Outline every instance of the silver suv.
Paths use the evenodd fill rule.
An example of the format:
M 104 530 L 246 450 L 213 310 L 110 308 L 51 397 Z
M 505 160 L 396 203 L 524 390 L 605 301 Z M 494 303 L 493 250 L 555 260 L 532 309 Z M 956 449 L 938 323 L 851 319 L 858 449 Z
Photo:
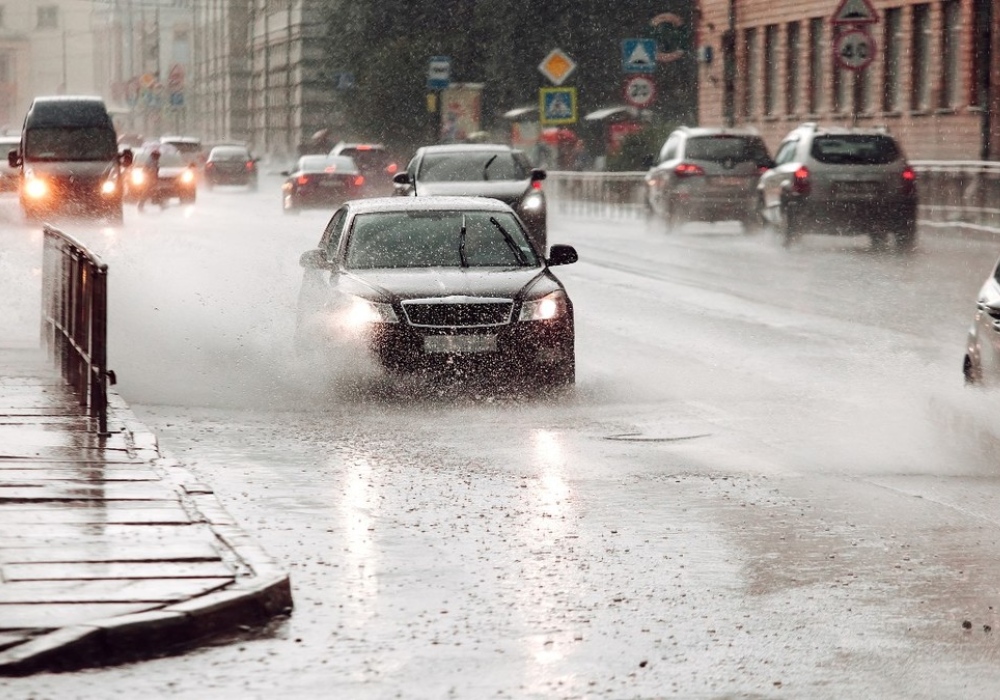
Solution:
M 884 247 L 889 236 L 893 236 L 897 250 L 908 251 L 915 247 L 917 206 L 916 175 L 893 136 L 881 129 L 853 129 L 841 127 L 821 127 L 814 123 L 805 123 L 790 132 L 780 144 L 775 157 L 775 166 L 763 174 L 758 185 L 759 205 L 763 218 L 778 228 L 787 246 L 806 233 L 870 236 L 874 248 Z
M 689 221 L 739 220 L 748 231 L 756 229 L 759 222 L 756 204 L 756 186 L 761 173 L 773 164 L 763 140 L 755 130 L 746 128 L 699 128 L 681 127 L 671 133 L 661 149 L 656 164 L 646 173 L 647 201 L 650 210 L 666 219 L 669 228 L 674 229 Z

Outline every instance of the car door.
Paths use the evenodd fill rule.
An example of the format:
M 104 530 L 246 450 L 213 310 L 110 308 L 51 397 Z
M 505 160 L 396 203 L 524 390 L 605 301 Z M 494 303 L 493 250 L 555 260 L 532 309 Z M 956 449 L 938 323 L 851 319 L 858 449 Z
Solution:
M 761 175 L 758 186 L 763 204 L 765 218 L 772 223 L 777 223 L 784 188 L 790 183 L 793 174 L 798 166 L 796 156 L 800 143 L 799 138 L 790 138 L 785 140 L 780 144 L 774 160 L 774 167 L 767 170 Z
M 667 139 L 658 156 L 658 162 L 647 175 L 649 205 L 654 212 L 661 215 L 665 214 L 667 207 L 665 200 L 667 196 L 672 178 L 671 169 L 675 166 L 680 146 L 681 136 L 674 134 Z
M 299 325 L 310 321 L 332 303 L 331 285 L 335 284 L 335 274 L 329 269 L 316 269 L 306 267 L 304 271 L 298 301 L 298 315 Z M 325 228 L 317 248 L 323 255 L 327 263 L 334 264 L 348 217 L 347 207 L 342 207 L 335 212 Z

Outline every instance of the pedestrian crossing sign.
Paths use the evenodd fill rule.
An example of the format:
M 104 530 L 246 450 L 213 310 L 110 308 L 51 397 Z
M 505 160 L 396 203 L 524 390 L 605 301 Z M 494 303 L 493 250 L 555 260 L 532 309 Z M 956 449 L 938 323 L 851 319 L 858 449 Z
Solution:
M 657 47 L 656 40 L 634 38 L 622 40 L 622 70 L 627 73 L 651 73 L 655 72 Z
M 541 88 L 539 94 L 539 105 L 540 121 L 542 125 L 555 125 L 574 124 L 577 120 L 577 96 L 575 87 L 557 87 L 555 88 Z

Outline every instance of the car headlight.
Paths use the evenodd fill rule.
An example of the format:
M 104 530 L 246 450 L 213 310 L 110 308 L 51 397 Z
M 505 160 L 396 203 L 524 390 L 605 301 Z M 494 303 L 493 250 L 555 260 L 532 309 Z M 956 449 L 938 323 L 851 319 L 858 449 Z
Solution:
M 113 180 L 105 180 L 101 186 L 101 192 L 106 195 L 113 194 L 117 191 L 117 183 Z
M 346 316 L 348 324 L 353 327 L 357 327 L 375 323 L 398 323 L 398 318 L 391 304 L 371 301 L 360 297 L 353 297 L 350 301 Z
M 523 211 L 534 212 L 543 208 L 544 204 L 544 199 L 540 194 L 531 193 L 525 197 L 521 204 L 521 208 Z
M 138 186 L 143 184 L 145 181 L 145 172 L 140 169 L 136 169 L 131 172 L 131 180 L 133 184 Z
M 45 180 L 34 176 L 27 178 L 24 185 L 26 195 L 31 198 L 38 199 L 45 197 L 48 193 L 48 185 Z
M 519 321 L 541 321 L 554 319 L 560 317 L 566 313 L 566 296 L 561 290 L 549 294 L 539 299 L 529 300 L 522 303 Z
M 180 179 L 183 184 L 188 185 L 193 183 L 195 178 L 194 173 L 190 170 L 186 170 L 181 174 Z

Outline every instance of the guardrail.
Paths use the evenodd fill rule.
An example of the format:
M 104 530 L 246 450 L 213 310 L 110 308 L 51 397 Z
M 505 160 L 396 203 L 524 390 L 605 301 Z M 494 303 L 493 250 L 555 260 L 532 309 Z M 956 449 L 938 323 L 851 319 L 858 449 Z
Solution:
M 115 384 L 114 374 L 107 369 L 107 266 L 81 243 L 62 231 L 44 225 L 41 338 L 51 360 L 59 366 L 63 377 L 77 395 L 81 406 L 86 407 L 99 435 L 107 436 L 108 383 Z
M 1000 234 L 1000 162 L 960 161 L 916 161 L 911 163 L 918 174 L 921 224 L 976 229 Z M 647 217 L 645 172 L 603 172 L 549 171 L 545 186 L 554 212 L 570 215 L 625 219 Z

